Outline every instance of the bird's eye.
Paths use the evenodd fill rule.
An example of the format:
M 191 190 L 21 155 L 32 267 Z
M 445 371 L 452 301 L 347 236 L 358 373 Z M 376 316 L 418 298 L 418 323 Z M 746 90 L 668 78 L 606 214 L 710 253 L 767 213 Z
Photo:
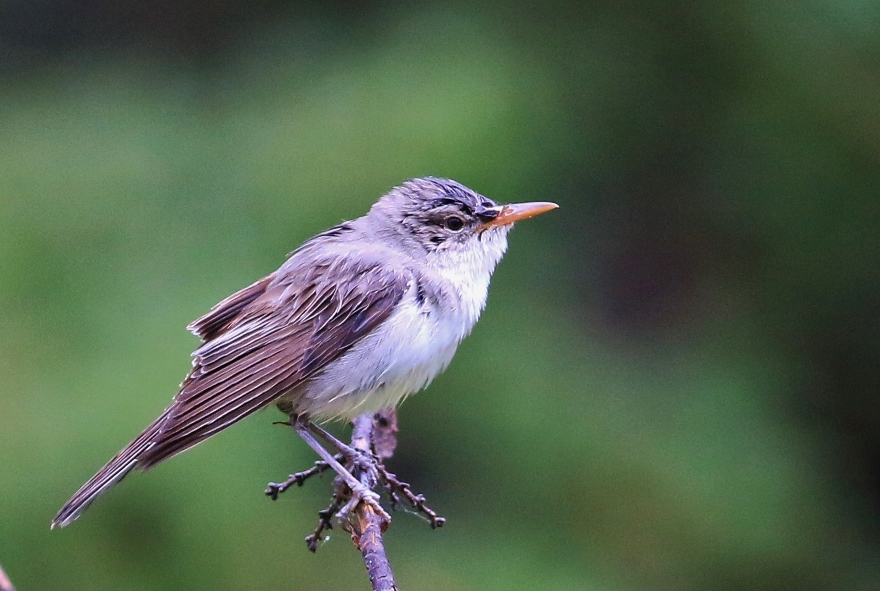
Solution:
M 445 225 L 447 229 L 453 232 L 458 232 L 462 230 L 464 226 L 464 222 L 462 218 L 454 215 L 446 218 L 445 221 Z

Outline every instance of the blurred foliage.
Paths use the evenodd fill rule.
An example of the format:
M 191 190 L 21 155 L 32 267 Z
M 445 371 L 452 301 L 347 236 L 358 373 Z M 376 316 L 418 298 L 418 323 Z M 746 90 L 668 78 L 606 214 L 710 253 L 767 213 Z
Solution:
M 310 452 L 268 410 L 146 475 L 133 475 L 67 530 L 49 532 L 49 519 L 76 488 L 166 406 L 197 342 L 181 328 L 226 295 L 274 269 L 303 239 L 341 220 L 361 215 L 383 191 L 407 178 L 431 174 L 452 177 L 499 201 L 555 200 L 562 209 L 516 228 L 482 320 L 445 375 L 401 408 L 401 445 L 391 467 L 421 490 L 450 522 L 434 533 L 416 517 L 398 513 L 386 542 L 404 589 L 653 589 L 704 590 L 875 589 L 880 571 L 880 313 L 880 4 L 856 0 L 769 4 L 756 2 L 340 3 L 237 2 L 47 2 L 0 2 L 0 382 L 0 561 L 19 589 L 368 588 L 360 558 L 340 531 L 312 557 L 302 541 L 330 494 L 326 479 L 288 493 L 274 505 L 261 496 L 263 486 L 313 462 Z

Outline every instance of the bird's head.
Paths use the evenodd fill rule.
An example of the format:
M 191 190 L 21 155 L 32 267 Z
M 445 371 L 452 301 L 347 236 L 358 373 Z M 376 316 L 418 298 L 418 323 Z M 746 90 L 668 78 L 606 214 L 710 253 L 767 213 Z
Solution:
M 418 258 L 426 257 L 431 259 L 490 258 L 492 268 L 506 248 L 506 235 L 514 222 L 532 217 L 558 207 L 555 203 L 541 202 L 501 205 L 453 180 L 429 177 L 410 180 L 386 194 L 374 205 L 367 217 L 375 218 L 385 235 L 404 244 L 407 251 Z

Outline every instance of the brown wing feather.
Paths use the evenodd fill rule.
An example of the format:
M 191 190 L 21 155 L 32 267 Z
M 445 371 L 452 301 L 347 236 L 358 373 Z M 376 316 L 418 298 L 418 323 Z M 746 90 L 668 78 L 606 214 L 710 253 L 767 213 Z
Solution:
M 224 331 L 230 321 L 252 302 L 264 293 L 265 289 L 271 282 L 275 274 L 268 276 L 229 296 L 214 306 L 209 313 L 190 323 L 186 328 L 206 341 L 211 340 Z
M 146 469 L 193 446 L 219 431 L 271 403 L 331 362 L 386 319 L 407 288 L 408 280 L 405 272 L 388 269 L 378 263 L 366 264 L 319 262 L 290 269 L 291 258 L 280 278 L 277 272 L 228 297 L 188 327 L 206 342 L 194 353 L 194 366 L 170 407 L 74 494 L 53 520 L 53 526 L 70 524 L 101 494 L 135 468 Z
M 335 301 L 340 305 L 331 311 L 325 311 L 314 320 L 321 327 L 320 332 L 311 338 L 303 359 L 303 373 L 310 375 L 330 362 L 338 356 L 338 352 L 346 350 L 364 334 L 368 333 L 388 316 L 407 288 L 408 282 L 404 275 L 390 276 L 379 266 L 357 269 L 359 279 L 344 286 L 345 293 Z M 395 293 L 394 297 L 378 297 L 374 289 L 381 285 L 383 291 Z
M 402 296 L 407 286 L 406 275 L 374 265 L 339 268 L 338 264 L 312 266 L 307 277 L 291 283 L 271 285 L 238 316 L 226 325 L 226 331 L 196 351 L 193 369 L 185 381 L 153 446 L 140 456 L 138 465 L 147 468 L 194 445 L 254 412 L 272 403 L 336 358 L 385 319 Z

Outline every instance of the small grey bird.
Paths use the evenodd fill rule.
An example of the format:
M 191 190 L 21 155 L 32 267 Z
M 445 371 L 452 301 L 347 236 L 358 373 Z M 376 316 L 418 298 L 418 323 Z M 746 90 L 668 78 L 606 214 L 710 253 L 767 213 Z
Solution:
M 193 367 L 170 406 L 148 427 L 74 494 L 52 521 L 52 526 L 65 526 L 76 520 L 92 501 L 135 468 L 145 470 L 193 446 L 256 411 L 274 403 L 291 418 L 298 432 L 326 461 L 334 458 L 311 437 L 310 420 L 347 419 L 393 407 L 408 395 L 423 389 L 449 364 L 460 341 L 471 331 L 485 304 L 491 274 L 507 248 L 507 234 L 513 223 L 556 208 L 557 204 L 542 202 L 500 205 L 450 179 L 427 178 L 410 180 L 381 197 L 365 216 L 337 225 L 302 244 L 277 271 L 221 301 L 210 312 L 187 327 L 204 342 L 193 354 Z M 375 496 L 334 461 L 332 465 L 360 498 L 379 508 Z

